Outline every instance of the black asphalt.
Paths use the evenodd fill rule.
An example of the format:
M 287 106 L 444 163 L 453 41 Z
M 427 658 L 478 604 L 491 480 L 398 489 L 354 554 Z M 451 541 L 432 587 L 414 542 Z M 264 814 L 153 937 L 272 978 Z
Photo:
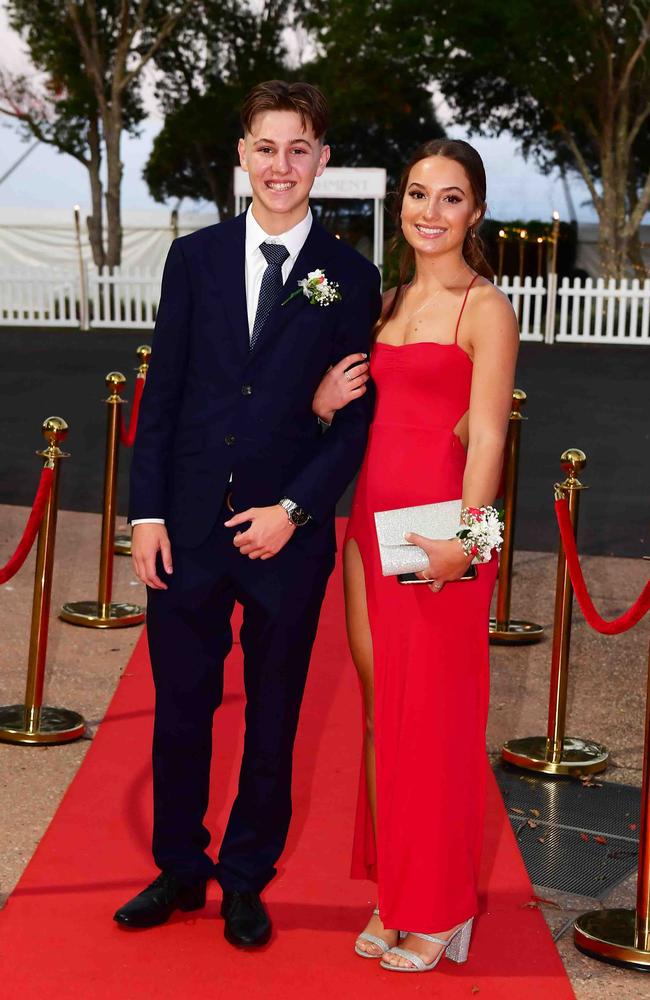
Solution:
M 579 536 L 581 552 L 636 557 L 650 553 L 649 525 L 650 469 L 650 348 L 573 345 L 547 345 L 523 343 L 516 384 L 528 394 L 522 442 L 516 546 L 523 549 L 554 550 L 557 536 L 553 512 L 553 484 L 560 476 L 559 457 L 567 447 L 580 447 L 589 459 L 581 480 L 591 488 L 582 495 Z M 89 333 L 0 328 L 0 503 L 26 505 L 32 502 L 41 462 L 33 454 L 41 445 L 40 422 L 52 413 L 64 417 L 71 427 L 66 445 L 71 454 L 62 471 L 60 501 L 62 509 L 97 511 L 101 510 L 106 410 L 104 375 L 117 368 L 129 377 L 125 397 L 132 398 L 137 345 L 151 341 L 149 333 Z M 126 513 L 129 453 L 122 450 L 119 478 L 119 511 Z M 349 510 L 349 492 L 340 505 L 340 514 Z

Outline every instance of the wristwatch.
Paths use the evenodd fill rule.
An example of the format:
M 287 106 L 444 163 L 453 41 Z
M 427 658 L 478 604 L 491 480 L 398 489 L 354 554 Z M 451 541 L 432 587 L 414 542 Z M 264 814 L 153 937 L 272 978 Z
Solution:
M 279 505 L 284 509 L 287 514 L 289 520 L 294 526 L 299 527 L 304 526 L 310 519 L 310 515 L 305 511 L 295 502 L 287 498 L 284 498 L 279 501 Z

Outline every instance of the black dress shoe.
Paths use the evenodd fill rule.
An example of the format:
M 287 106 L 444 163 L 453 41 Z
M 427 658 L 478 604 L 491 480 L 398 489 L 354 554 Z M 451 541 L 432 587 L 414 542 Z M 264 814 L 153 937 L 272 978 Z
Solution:
M 206 901 L 206 882 L 202 881 L 189 885 L 181 883 L 173 874 L 162 872 L 148 887 L 114 913 L 114 920 L 123 926 L 134 928 L 149 928 L 162 924 L 167 921 L 176 908 L 186 912 L 202 908 Z
M 250 891 L 243 892 L 237 891 L 224 891 L 221 914 L 225 919 L 224 935 L 227 941 L 237 947 L 245 948 L 258 947 L 267 943 L 271 937 L 272 925 L 268 914 L 257 893 Z

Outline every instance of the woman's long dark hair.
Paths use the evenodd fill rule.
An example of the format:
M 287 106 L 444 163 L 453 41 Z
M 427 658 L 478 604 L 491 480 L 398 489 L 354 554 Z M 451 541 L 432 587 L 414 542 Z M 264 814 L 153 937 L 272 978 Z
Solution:
M 401 209 L 412 168 L 423 159 L 435 156 L 442 156 L 453 160 L 463 167 L 469 181 L 475 204 L 481 213 L 475 224 L 467 231 L 462 248 L 462 254 L 465 261 L 473 270 L 492 281 L 494 273 L 484 255 L 482 242 L 476 232 L 486 212 L 486 177 L 483 162 L 477 151 L 467 141 L 456 139 L 436 139 L 421 145 L 416 151 L 402 173 L 393 211 L 395 234 L 391 242 L 390 254 L 399 253 L 399 275 L 395 294 L 386 312 L 382 317 L 377 328 L 377 333 L 395 313 L 403 296 L 406 285 L 412 276 L 415 264 L 414 250 L 404 238 L 401 229 Z

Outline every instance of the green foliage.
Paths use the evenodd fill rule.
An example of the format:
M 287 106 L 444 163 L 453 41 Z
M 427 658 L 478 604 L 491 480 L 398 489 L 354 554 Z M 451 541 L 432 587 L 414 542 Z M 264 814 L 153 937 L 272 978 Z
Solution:
M 332 147 L 332 165 L 349 166 L 381 166 L 387 169 L 390 188 L 396 188 L 401 171 L 414 149 L 423 142 L 443 136 L 444 132 L 436 118 L 429 86 L 430 74 L 413 53 L 417 51 L 419 30 L 409 28 L 413 5 L 401 0 L 332 0 L 327 5 L 306 3 L 302 18 L 303 23 L 310 32 L 317 51 L 316 58 L 301 67 L 303 76 L 321 87 L 327 95 L 332 110 L 332 125 L 328 137 Z
M 40 96 L 35 92 L 33 83 L 26 76 L 13 81 L 16 104 L 25 110 L 21 128 L 26 138 L 35 135 L 80 160 L 88 157 L 89 130 L 92 124 L 98 124 L 99 112 L 96 94 L 85 70 L 77 39 L 64 3 L 53 0 L 8 0 L 7 8 L 11 27 L 21 35 L 26 43 L 32 63 L 43 76 L 44 91 Z M 114 3 L 98 6 L 97 38 L 105 61 L 109 65 L 116 44 L 115 17 L 120 4 Z M 123 111 L 123 128 L 131 135 L 137 134 L 139 124 L 146 116 L 137 84 L 126 93 Z M 104 82 L 105 96 L 110 100 L 108 75 Z M 82 10 L 82 16 L 87 23 L 86 13 Z
M 586 184 L 600 220 L 601 267 L 605 276 L 620 278 L 629 262 L 641 277 L 645 274 L 637 235 L 641 221 L 650 204 L 650 0 L 544 0 L 462 0 L 441 0 L 420 17 L 422 60 L 427 61 L 456 120 L 471 131 L 486 134 L 510 133 L 544 171 L 557 167 L 578 172 Z
M 245 0 L 230 0 L 224 3 L 204 3 L 157 64 L 164 74 L 157 92 L 166 110 L 165 124 L 155 143 L 144 173 L 152 195 L 160 201 L 173 197 L 203 198 L 215 201 L 223 217 L 232 211 L 232 167 L 237 163 L 236 143 L 241 133 L 237 110 L 246 92 L 256 83 L 269 78 L 305 79 L 323 88 L 332 109 L 332 126 L 327 137 L 332 147 L 332 166 L 385 166 L 389 172 L 389 182 L 394 185 L 407 157 L 418 143 L 441 135 L 425 76 L 406 67 L 410 34 L 401 27 L 407 5 L 401 0 L 357 0 L 351 3 L 335 0 L 324 7 L 302 0 L 294 5 L 267 0 L 262 5 Z M 328 203 L 323 221 L 342 231 L 352 230 L 361 234 L 367 227 L 367 208 L 354 211 Z M 290 54 L 286 47 L 287 28 L 294 28 L 294 46 L 302 41 L 301 50 Z
M 232 211 L 232 173 L 237 161 L 236 145 L 241 132 L 238 109 L 247 91 L 258 81 L 288 75 L 282 34 L 286 26 L 286 5 L 268 1 L 260 14 L 259 5 L 240 0 L 221 2 L 207 0 L 183 20 L 181 32 L 156 61 L 161 74 L 156 93 L 166 113 L 164 127 L 156 138 L 143 174 L 153 197 L 159 201 L 175 198 L 205 199 L 215 203 L 224 218 Z

